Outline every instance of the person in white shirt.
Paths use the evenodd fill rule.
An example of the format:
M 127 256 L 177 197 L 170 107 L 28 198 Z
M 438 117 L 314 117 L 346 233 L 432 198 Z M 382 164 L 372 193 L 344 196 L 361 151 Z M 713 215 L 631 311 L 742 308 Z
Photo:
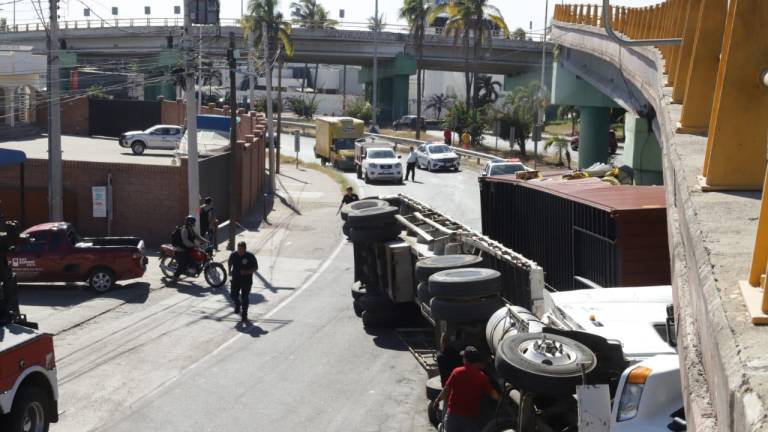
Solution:
M 410 152 L 407 159 L 406 165 L 406 169 L 405 180 L 409 180 L 408 179 L 410 173 L 411 180 L 415 182 L 415 173 L 417 161 L 417 157 L 414 148 L 410 146 Z

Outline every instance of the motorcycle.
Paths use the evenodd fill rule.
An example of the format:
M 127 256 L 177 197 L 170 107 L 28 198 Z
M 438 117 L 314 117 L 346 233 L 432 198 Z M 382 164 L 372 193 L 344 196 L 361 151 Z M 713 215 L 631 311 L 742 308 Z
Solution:
M 189 260 L 186 270 L 182 274 L 183 276 L 198 277 L 202 273 L 206 281 L 211 287 L 216 288 L 223 286 L 227 280 L 227 273 L 225 267 L 220 263 L 213 261 L 213 247 L 210 243 L 201 248 L 195 248 L 189 251 Z M 168 278 L 173 278 L 179 264 L 176 260 L 177 248 L 170 244 L 163 244 L 160 248 L 161 257 L 160 262 L 160 268 L 163 274 Z

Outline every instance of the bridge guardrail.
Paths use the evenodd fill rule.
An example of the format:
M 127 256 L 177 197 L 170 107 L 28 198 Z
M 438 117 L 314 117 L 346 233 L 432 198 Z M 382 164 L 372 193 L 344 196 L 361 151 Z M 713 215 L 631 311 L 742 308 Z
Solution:
M 453 147 L 453 151 L 461 157 L 470 158 L 477 158 L 478 163 L 482 160 L 497 160 L 502 158 L 497 156 L 476 151 Z M 413 145 L 418 146 L 428 142 L 412 139 L 399 137 L 395 137 L 387 135 L 369 133 L 365 133 L 366 136 L 382 139 L 393 142 L 397 144 Z M 309 123 L 287 121 L 283 120 L 281 124 L 302 129 L 316 129 L 316 125 Z

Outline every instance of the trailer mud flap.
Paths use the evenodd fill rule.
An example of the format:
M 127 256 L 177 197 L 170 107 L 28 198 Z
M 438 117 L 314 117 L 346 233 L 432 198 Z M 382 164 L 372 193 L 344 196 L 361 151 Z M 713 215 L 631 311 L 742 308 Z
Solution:
M 610 432 L 611 408 L 609 389 L 609 385 L 582 385 L 576 387 L 578 404 L 578 430 L 581 432 Z

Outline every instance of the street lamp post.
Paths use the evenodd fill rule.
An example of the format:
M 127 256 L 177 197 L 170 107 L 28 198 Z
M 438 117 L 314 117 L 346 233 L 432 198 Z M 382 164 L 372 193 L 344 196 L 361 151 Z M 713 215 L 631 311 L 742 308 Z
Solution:
M 548 19 L 548 0 L 545 0 L 545 5 L 544 26 L 542 40 L 541 72 L 540 85 L 539 90 L 541 99 L 545 98 L 547 94 L 545 83 L 546 67 L 546 43 Z M 543 133 L 544 113 L 545 108 L 539 104 L 537 119 L 537 125 L 535 128 L 539 132 L 534 134 L 534 167 L 537 167 L 538 147 L 538 143 L 541 138 L 541 134 Z
M 374 48 L 373 63 L 373 95 L 372 118 L 372 126 L 378 130 L 377 124 L 378 92 L 378 34 L 380 23 L 379 23 L 378 0 L 375 0 L 374 28 L 373 43 Z

